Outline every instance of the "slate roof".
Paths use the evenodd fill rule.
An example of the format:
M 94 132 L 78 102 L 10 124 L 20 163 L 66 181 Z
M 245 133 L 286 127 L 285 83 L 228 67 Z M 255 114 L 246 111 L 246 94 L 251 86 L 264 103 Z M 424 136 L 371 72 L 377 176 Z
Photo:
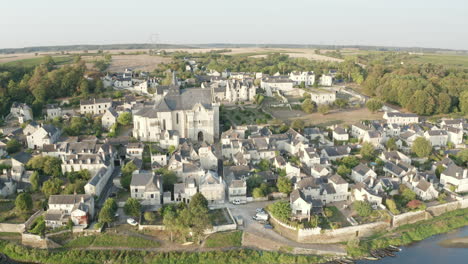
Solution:
M 371 170 L 366 164 L 360 163 L 360 164 L 353 168 L 352 170 L 361 175 L 364 175 Z
M 85 202 L 86 202 L 94 197 L 91 196 L 86 194 L 82 194 L 78 195 L 51 195 L 49 198 L 48 204 L 75 204 L 81 202 L 81 198 L 83 198 Z

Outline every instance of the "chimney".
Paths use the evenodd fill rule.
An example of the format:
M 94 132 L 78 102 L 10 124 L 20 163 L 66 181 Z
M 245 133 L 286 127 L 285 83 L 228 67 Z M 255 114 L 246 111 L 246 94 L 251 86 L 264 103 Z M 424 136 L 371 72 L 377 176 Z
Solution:
M 463 178 L 467 178 L 468 176 L 468 169 L 464 169 L 463 174 Z

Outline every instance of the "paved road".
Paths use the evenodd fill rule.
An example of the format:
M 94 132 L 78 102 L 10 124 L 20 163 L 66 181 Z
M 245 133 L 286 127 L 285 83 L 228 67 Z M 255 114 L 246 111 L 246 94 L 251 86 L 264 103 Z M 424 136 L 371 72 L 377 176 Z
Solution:
M 285 244 L 290 247 L 309 249 L 320 251 L 333 251 L 339 252 L 344 251 L 342 247 L 337 245 L 329 244 L 315 244 L 301 243 L 293 241 L 279 234 L 275 231 L 271 229 L 265 229 L 263 225 L 252 219 L 252 218 L 256 213 L 256 208 L 263 208 L 269 204 L 270 204 L 274 201 L 266 201 L 264 202 L 258 202 L 250 203 L 243 205 L 228 205 L 234 217 L 238 216 L 242 216 L 244 223 L 244 230 L 279 243 Z
M 96 204 L 96 207 L 101 208 L 103 205 L 105 201 L 112 192 L 117 190 L 117 186 L 116 188 L 113 183 L 113 179 L 117 177 L 120 173 L 121 169 L 120 166 L 116 166 L 108 181 L 106 185 L 102 191 Z

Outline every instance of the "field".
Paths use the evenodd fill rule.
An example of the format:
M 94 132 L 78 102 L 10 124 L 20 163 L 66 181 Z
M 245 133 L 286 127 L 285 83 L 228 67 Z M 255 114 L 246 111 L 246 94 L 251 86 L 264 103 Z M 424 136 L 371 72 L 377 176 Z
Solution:
M 272 108 L 267 111 L 272 114 L 274 118 L 282 120 L 287 120 L 291 121 L 297 119 L 304 120 L 306 127 L 307 125 L 324 126 L 328 126 L 336 124 L 352 124 L 358 122 L 362 120 L 377 120 L 382 119 L 383 113 L 380 112 L 376 113 L 371 113 L 367 108 L 351 109 L 346 109 L 341 111 L 337 110 L 333 110 L 329 113 L 325 115 L 318 113 L 307 114 L 302 111 L 298 110 L 290 110 L 286 108 Z
M 23 57 L 0 57 L 0 64 L 3 64 L 7 66 L 19 66 L 30 67 L 34 67 L 42 63 L 44 58 L 43 56 L 38 56 L 36 57 L 25 58 Z M 70 56 L 54 56 L 53 59 L 58 65 L 61 65 L 71 63 L 74 59 Z
M 468 55 L 462 55 L 442 54 L 426 54 L 422 55 L 416 55 L 408 62 L 413 63 L 422 64 L 426 63 L 439 64 L 443 64 L 449 67 L 458 67 L 468 69 Z
M 205 242 L 204 247 L 209 248 L 217 248 L 234 247 L 238 247 L 242 246 L 242 231 L 234 231 L 232 232 L 228 232 L 216 233 L 211 235 L 207 238 Z
M 64 246 L 68 248 L 85 248 L 90 246 L 97 247 L 117 247 L 140 248 L 151 248 L 160 246 L 159 242 L 146 239 L 139 237 L 121 235 L 107 234 L 102 234 L 95 236 L 86 236 L 78 237 L 66 243 Z
M 111 64 L 108 69 L 108 71 L 113 72 L 121 72 L 125 70 L 125 68 L 130 68 L 134 70 L 149 71 L 153 71 L 159 63 L 168 63 L 172 59 L 158 56 L 153 56 L 145 54 L 139 55 L 113 55 L 112 58 Z

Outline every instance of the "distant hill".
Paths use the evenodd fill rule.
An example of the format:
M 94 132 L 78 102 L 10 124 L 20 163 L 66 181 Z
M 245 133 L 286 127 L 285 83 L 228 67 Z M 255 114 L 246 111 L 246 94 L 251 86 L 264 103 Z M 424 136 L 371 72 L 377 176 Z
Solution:
M 453 52 L 465 54 L 468 54 L 468 50 L 455 50 L 435 48 L 405 47 L 366 46 L 364 45 L 329 45 L 307 44 L 239 44 L 219 43 L 197 44 L 188 44 L 184 45 L 174 44 L 153 44 L 135 43 L 133 44 L 117 44 L 95 45 L 89 45 L 85 44 L 81 45 L 51 46 L 43 46 L 19 48 L 14 48 L 0 49 L 0 54 L 24 53 L 39 52 L 75 51 L 94 50 L 114 50 L 125 49 L 129 50 L 134 49 L 168 49 L 181 48 L 185 49 L 208 48 L 247 48 L 251 47 L 264 48 L 299 48 L 322 49 L 338 49 L 351 48 L 363 50 L 386 51 L 395 51 L 418 52 L 430 53 L 443 52 Z

